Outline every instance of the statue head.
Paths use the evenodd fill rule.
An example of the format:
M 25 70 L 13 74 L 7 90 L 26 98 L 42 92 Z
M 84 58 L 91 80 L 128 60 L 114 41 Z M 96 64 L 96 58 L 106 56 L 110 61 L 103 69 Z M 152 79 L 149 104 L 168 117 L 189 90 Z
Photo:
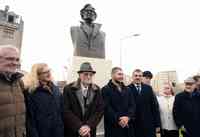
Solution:
M 95 10 L 94 6 L 93 8 L 91 4 L 87 4 L 82 8 L 84 9 L 81 9 L 80 13 L 81 17 L 84 21 L 88 23 L 92 23 L 97 17 L 97 15 L 95 11 Z

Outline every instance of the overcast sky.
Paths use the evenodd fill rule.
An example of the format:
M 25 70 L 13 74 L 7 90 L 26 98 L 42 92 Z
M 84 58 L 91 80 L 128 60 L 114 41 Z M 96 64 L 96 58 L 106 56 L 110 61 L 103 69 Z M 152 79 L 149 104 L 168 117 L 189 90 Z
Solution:
M 62 79 L 64 68 L 62 68 L 68 64 L 68 60 L 72 55 L 72 45 L 69 33 L 70 26 L 79 25 L 80 18 L 79 11 L 86 3 L 91 3 L 96 9 L 98 16 L 96 22 L 103 24 L 102 30 L 106 32 L 106 53 L 107 59 L 113 60 L 113 66 L 120 65 L 120 45 L 122 46 L 122 66 L 126 73 L 130 73 L 134 68 L 140 68 L 144 70 L 150 70 L 155 73 L 167 70 L 176 70 L 181 81 L 186 77 L 198 72 L 200 68 L 199 57 L 200 33 L 200 5 L 198 0 L 70 0 L 0 0 L 0 8 L 3 9 L 5 5 L 10 5 L 10 9 L 23 17 L 25 23 L 24 30 L 22 57 L 22 68 L 28 71 L 33 63 L 42 62 L 47 62 L 57 74 L 57 79 Z M 125 39 L 122 38 L 134 34 L 141 34 L 137 37 L 130 37 Z M 121 43 L 119 39 L 123 39 Z

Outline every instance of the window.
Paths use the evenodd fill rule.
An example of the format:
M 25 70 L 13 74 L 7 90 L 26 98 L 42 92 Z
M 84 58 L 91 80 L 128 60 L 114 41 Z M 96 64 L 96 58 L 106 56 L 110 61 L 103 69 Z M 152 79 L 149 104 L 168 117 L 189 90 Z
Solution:
M 14 16 L 12 15 L 8 15 L 8 22 L 10 23 L 14 23 Z
M 6 38 L 10 39 L 14 39 L 14 31 L 13 30 L 5 29 L 3 31 L 3 37 Z

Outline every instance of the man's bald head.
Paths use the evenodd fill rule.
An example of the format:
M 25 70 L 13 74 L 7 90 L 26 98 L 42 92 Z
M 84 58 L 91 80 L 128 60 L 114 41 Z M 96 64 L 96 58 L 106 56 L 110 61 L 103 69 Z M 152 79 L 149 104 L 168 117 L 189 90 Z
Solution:
M 20 66 L 19 51 L 17 48 L 11 45 L 2 45 L 4 46 L 0 46 L 0 71 L 3 72 L 16 72 L 16 71 Z

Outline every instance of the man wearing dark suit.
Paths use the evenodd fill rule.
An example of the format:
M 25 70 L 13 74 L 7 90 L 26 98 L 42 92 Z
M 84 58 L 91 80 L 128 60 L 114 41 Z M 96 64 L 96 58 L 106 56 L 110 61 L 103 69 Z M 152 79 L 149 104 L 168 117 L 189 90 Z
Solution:
M 137 69 L 133 71 L 132 77 L 133 81 L 129 86 L 129 88 L 130 88 L 134 98 L 136 101 L 136 119 L 134 123 L 135 127 L 135 129 L 136 137 L 156 137 L 156 132 L 159 132 L 160 128 L 160 123 L 159 108 L 158 103 L 151 86 L 147 85 L 142 83 L 142 71 L 139 69 Z

